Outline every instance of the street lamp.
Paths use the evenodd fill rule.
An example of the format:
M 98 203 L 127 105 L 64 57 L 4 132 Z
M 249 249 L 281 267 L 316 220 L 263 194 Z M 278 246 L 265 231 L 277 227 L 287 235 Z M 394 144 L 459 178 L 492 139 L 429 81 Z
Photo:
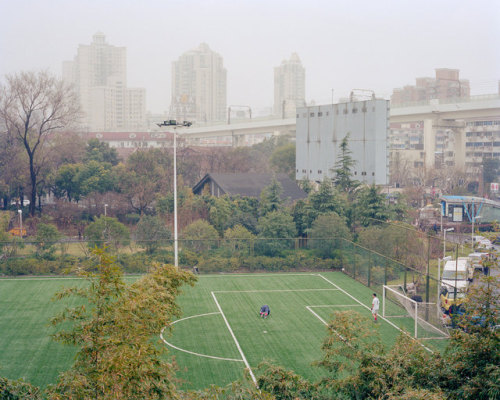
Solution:
M 443 232 L 443 257 L 447 256 L 446 255 L 446 232 L 450 232 L 455 230 L 454 229 L 452 226 L 452 228 L 444 229 Z
M 192 125 L 192 123 L 188 121 L 184 121 L 178 124 L 176 120 L 168 120 L 156 125 L 160 127 L 165 126 L 174 126 L 174 152 L 173 156 L 174 160 L 174 264 L 177 269 L 178 265 L 178 241 L 177 208 L 177 176 L 176 153 L 176 147 L 177 149 L 176 140 L 176 130 L 177 126 L 188 127 Z
M 104 216 L 107 216 L 107 210 L 108 204 L 104 204 Z
M 21 240 L 23 236 L 22 229 L 23 231 L 22 222 L 22 211 L 20 208 L 18 211 L 19 215 L 20 227 L 19 233 Z
M 471 241 L 472 249 L 474 249 L 474 225 L 476 220 L 482 218 L 482 216 L 474 216 L 473 214 L 472 219 L 472 226 L 471 237 Z

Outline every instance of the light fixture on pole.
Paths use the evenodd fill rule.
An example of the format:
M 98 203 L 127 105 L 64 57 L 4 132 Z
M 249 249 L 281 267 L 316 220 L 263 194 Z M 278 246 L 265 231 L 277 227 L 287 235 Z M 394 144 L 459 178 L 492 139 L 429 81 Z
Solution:
M 104 204 L 104 216 L 107 216 L 107 210 L 108 204 Z
M 447 256 L 446 255 L 446 232 L 450 232 L 455 230 L 454 229 L 452 226 L 452 228 L 444 229 L 443 232 L 443 257 Z
M 19 234 L 19 235 L 22 240 L 23 234 L 22 217 L 22 210 L 20 209 L 18 210 L 19 216 L 20 225 Z
M 173 144 L 174 150 L 173 159 L 174 165 L 174 264 L 177 269 L 178 265 L 178 237 L 177 198 L 177 176 L 176 153 L 176 147 L 177 149 L 176 138 L 177 135 L 176 130 L 177 126 L 188 127 L 192 125 L 192 123 L 188 121 L 184 121 L 178 124 L 176 120 L 168 120 L 156 125 L 160 127 L 165 126 L 174 126 L 174 140 Z
M 471 239 L 471 245 L 474 250 L 474 236 L 475 228 L 474 230 L 475 221 L 478 219 L 482 218 L 482 216 L 474 216 L 473 214 L 472 218 L 472 222 Z

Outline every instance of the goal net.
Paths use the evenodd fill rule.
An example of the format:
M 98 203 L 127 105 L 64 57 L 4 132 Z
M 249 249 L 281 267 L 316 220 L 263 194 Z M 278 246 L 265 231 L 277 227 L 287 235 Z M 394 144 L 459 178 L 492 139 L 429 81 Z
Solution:
M 388 319 L 397 318 L 397 322 L 393 321 L 395 323 L 418 339 L 437 339 L 449 337 L 448 333 L 443 324 L 442 317 L 439 307 L 436 303 L 428 303 L 416 301 L 408 296 L 404 291 L 401 285 L 383 285 L 382 316 Z

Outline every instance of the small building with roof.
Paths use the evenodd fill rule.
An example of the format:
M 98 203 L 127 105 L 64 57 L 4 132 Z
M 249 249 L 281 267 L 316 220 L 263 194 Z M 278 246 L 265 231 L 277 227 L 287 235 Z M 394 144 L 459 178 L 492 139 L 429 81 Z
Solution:
M 307 193 L 300 188 L 295 181 L 291 179 L 285 174 L 259 173 L 207 173 L 192 189 L 194 194 L 201 195 L 204 189 L 207 187 L 211 195 L 218 197 L 225 195 L 232 196 L 240 195 L 239 196 L 259 198 L 263 189 L 271 185 L 274 177 L 279 182 L 283 190 L 280 198 L 286 202 L 291 202 L 308 197 Z

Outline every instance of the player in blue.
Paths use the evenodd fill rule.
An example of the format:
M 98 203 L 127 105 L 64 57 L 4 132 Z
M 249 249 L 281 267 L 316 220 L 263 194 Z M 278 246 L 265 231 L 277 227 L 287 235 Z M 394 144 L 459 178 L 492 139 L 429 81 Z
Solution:
M 270 314 L 270 309 L 268 305 L 263 305 L 260 310 L 260 316 L 263 318 L 267 318 Z

